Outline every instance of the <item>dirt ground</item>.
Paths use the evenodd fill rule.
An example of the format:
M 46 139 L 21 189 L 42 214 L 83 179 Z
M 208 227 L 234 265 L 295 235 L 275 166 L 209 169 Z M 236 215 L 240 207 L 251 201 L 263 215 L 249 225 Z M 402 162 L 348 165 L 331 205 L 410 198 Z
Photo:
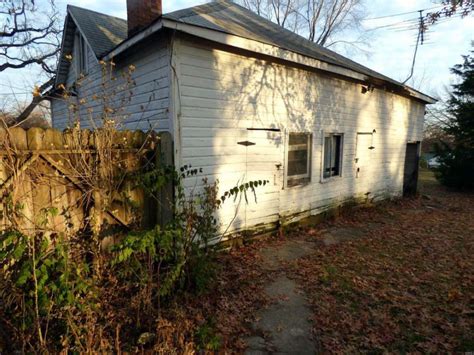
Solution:
M 211 329 L 200 343 L 205 348 L 212 340 L 222 350 L 258 354 L 271 352 L 294 353 L 337 352 L 429 352 L 474 351 L 474 194 L 447 191 L 437 183 L 431 172 L 423 171 L 420 178 L 420 196 L 353 210 L 338 218 L 313 227 L 292 228 L 278 237 L 261 240 L 234 250 L 220 259 L 221 267 L 214 290 L 194 303 L 200 329 L 209 324 Z

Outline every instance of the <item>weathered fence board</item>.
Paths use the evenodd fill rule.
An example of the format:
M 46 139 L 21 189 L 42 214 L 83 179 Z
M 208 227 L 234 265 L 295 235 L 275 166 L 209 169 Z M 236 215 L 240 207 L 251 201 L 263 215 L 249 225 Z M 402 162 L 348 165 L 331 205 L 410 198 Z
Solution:
M 161 200 L 154 204 L 156 208 L 149 210 L 152 205 L 137 184 L 136 175 L 146 167 L 150 161 L 156 161 L 160 164 L 172 165 L 173 152 L 171 135 L 167 133 L 145 133 L 141 131 L 69 130 L 62 132 L 51 129 L 32 128 L 28 130 L 13 128 L 8 130 L 0 129 L 0 231 L 13 227 L 18 228 L 24 233 L 31 234 L 40 232 L 57 233 L 73 233 L 85 228 L 98 233 L 118 225 L 124 227 L 168 222 L 172 217 L 173 186 L 167 186 L 161 193 Z

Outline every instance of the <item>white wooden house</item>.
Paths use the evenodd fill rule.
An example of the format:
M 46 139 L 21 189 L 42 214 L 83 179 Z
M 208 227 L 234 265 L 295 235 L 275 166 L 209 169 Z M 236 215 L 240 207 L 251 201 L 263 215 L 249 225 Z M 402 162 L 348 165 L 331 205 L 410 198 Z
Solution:
M 101 113 L 100 103 L 90 99 L 102 86 L 101 61 L 114 60 L 117 74 L 135 65 L 133 94 L 126 104 L 125 128 L 170 131 L 174 139 L 175 166 L 189 164 L 204 169 L 201 176 L 187 183 L 188 190 L 198 188 L 202 177 L 219 180 L 220 191 L 224 191 L 242 182 L 261 179 L 269 180 L 270 184 L 257 190 L 257 203 L 251 198 L 248 204 L 231 201 L 219 212 L 223 228 L 231 231 L 266 228 L 323 212 L 350 201 L 382 199 L 401 195 L 416 188 L 417 165 L 426 104 L 435 102 L 432 98 L 292 33 L 227 0 L 219 1 L 167 14 L 161 15 L 161 0 L 128 0 L 128 21 L 72 6 L 68 7 L 56 85 L 62 84 L 75 90 L 77 102 L 86 101 L 81 107 L 82 126 L 86 125 Z M 52 100 L 53 126 L 65 129 L 76 117 L 65 101 L 59 97 Z M 74 85 L 81 74 L 86 78 L 81 86 Z

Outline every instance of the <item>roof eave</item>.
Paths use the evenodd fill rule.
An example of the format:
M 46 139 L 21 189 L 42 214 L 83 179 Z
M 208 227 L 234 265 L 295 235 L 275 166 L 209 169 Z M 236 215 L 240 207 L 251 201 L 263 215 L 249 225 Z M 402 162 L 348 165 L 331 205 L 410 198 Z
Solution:
M 360 81 L 369 82 L 373 80 L 371 76 L 340 66 L 318 60 L 314 58 L 279 47 L 273 45 L 218 31 L 184 23 L 169 19 L 163 18 L 163 28 L 167 28 L 190 34 L 196 36 L 223 44 L 258 53 L 278 58 L 284 60 L 307 66 Z M 437 100 L 427 95 L 417 91 L 405 85 L 401 84 L 396 86 L 407 93 L 410 96 L 429 104 L 437 103 Z M 392 82 L 387 82 L 391 87 L 395 84 Z
M 372 81 L 372 77 L 347 68 L 318 60 L 280 47 L 219 31 L 189 24 L 167 18 L 166 15 L 161 18 L 142 31 L 124 41 L 108 53 L 103 56 L 102 59 L 109 60 L 115 57 L 146 38 L 165 28 L 185 33 L 215 42 L 261 54 L 292 62 L 359 81 L 366 82 Z M 428 104 L 432 104 L 437 102 L 437 100 L 429 96 L 400 83 L 400 85 L 395 85 L 402 91 L 412 97 Z M 392 82 L 387 82 L 391 87 L 395 84 Z
M 117 56 L 139 42 L 159 31 L 163 28 L 163 24 L 162 17 L 149 26 L 148 27 L 122 42 L 109 52 L 102 57 L 103 60 L 109 60 Z
M 55 86 L 64 83 L 63 76 L 59 71 L 60 71 L 62 65 L 70 65 L 64 58 L 65 52 L 68 48 L 65 45 L 67 41 L 66 37 L 67 35 L 68 25 L 71 21 L 77 30 L 79 31 L 89 47 L 94 53 L 94 57 L 98 60 L 98 54 L 95 52 L 83 30 L 81 28 L 78 22 L 75 18 L 73 14 L 70 10 L 70 4 L 67 7 L 67 14 L 65 18 L 61 43 L 60 55 L 58 61 L 56 77 Z M 64 62 L 65 64 L 61 64 Z
M 99 53 L 96 53 L 93 46 L 91 44 L 85 33 L 81 27 L 79 23 L 70 9 L 70 5 L 68 5 L 68 15 L 71 17 L 75 24 L 77 28 L 86 42 L 89 47 L 93 52 L 94 53 L 94 57 L 98 60 L 99 56 Z
M 60 71 L 62 68 L 62 64 L 64 60 L 63 58 L 65 49 L 66 39 L 67 33 L 66 32 L 68 28 L 67 26 L 69 22 L 70 20 L 71 22 L 71 17 L 67 14 L 64 21 L 62 37 L 61 42 L 60 54 L 58 60 L 58 62 L 56 68 L 56 73 L 55 86 L 56 86 L 62 83 L 61 79 L 63 75 L 61 75 Z
M 410 96 L 417 98 L 427 103 L 428 104 L 434 104 L 438 102 L 438 99 L 432 97 L 428 95 L 418 91 L 408 86 L 404 85 L 404 89 L 408 92 Z

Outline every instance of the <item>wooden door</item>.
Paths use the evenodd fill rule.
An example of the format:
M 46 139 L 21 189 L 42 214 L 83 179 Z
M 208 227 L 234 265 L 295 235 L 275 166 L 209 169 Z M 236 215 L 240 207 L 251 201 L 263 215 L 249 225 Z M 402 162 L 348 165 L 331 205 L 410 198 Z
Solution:
M 247 169 L 246 173 L 247 181 L 264 180 L 270 181 L 264 186 L 259 186 L 256 190 L 255 196 L 251 191 L 248 195 L 248 200 L 246 206 L 245 223 L 247 228 L 258 225 L 262 225 L 274 223 L 279 220 L 280 204 L 280 194 L 282 187 L 283 179 L 284 143 L 282 133 L 278 130 L 254 129 L 247 129 L 247 161 L 246 163 Z
M 361 179 L 370 180 L 373 168 L 374 161 L 373 160 L 374 151 L 375 147 L 373 145 L 373 133 L 357 133 L 356 148 L 355 164 L 356 170 L 355 174 L 356 178 Z
M 414 143 L 408 143 L 406 147 L 406 151 L 404 169 L 404 173 L 403 196 L 411 196 L 415 195 L 417 191 L 417 187 L 419 166 L 419 155 L 420 142 Z

